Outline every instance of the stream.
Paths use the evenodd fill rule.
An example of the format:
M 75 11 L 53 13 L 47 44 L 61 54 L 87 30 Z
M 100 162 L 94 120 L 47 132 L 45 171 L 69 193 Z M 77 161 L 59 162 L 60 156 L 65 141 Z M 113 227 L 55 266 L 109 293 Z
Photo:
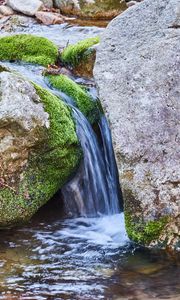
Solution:
M 162 251 L 145 249 L 134 244 L 127 237 L 124 222 L 124 215 L 122 211 L 122 200 L 117 178 L 117 173 L 110 132 L 106 118 L 102 116 L 99 122 L 100 137 L 96 134 L 91 126 L 69 97 L 50 87 L 42 75 L 43 68 L 22 63 L 4 63 L 9 67 L 18 71 L 27 78 L 48 89 L 61 98 L 72 107 L 74 117 L 76 121 L 77 132 L 84 154 L 84 159 L 75 177 L 62 188 L 49 203 L 42 207 L 29 223 L 22 227 L 0 231 L 0 299 L 23 299 L 42 300 L 49 299 L 87 300 L 110 299 L 115 300 L 124 299 L 135 300 L 158 299 L 180 299 L 180 292 L 178 282 L 180 272 L 177 258 Z M 32 24 L 29 28 L 23 27 L 17 29 L 16 33 L 31 33 L 47 37 L 56 43 L 59 47 L 63 47 L 68 43 L 74 43 L 87 37 L 95 36 L 103 32 L 103 28 L 91 26 L 85 27 L 65 24 L 61 25 L 45 26 Z M 89 87 L 89 91 L 95 98 L 96 92 L 94 87 Z M 86 84 L 86 80 L 79 78 L 75 78 L 76 81 Z M 2 32 L 3 36 L 8 33 Z

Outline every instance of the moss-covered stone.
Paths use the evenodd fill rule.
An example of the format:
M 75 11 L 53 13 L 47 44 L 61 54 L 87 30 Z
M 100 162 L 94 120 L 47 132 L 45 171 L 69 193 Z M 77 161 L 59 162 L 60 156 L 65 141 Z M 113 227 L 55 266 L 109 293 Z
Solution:
M 92 98 L 88 93 L 77 84 L 65 75 L 47 75 L 47 77 L 51 85 L 57 89 L 58 89 L 72 98 L 72 99 L 77 106 L 80 111 L 87 117 L 91 124 L 92 124 L 99 119 L 99 109 L 98 102 L 93 99 Z
M 91 53 L 92 52 L 87 50 L 94 45 L 99 43 L 100 40 L 99 37 L 95 37 L 93 38 L 89 38 L 79 42 L 78 43 L 74 45 L 70 45 L 66 48 L 64 50 L 61 55 L 61 58 L 62 62 L 73 67 L 77 66 L 81 61 L 82 60 L 86 60 Z
M 146 222 L 142 220 L 141 221 L 139 217 L 135 217 L 126 212 L 125 213 L 125 222 L 127 233 L 130 239 L 131 239 L 136 242 L 147 246 L 153 241 L 158 239 L 165 226 L 166 226 L 169 220 L 168 216 L 164 216 L 157 220 L 150 221 Z
M 49 126 L 41 129 L 34 137 L 34 139 L 39 139 L 40 142 L 36 141 L 34 146 L 29 144 L 27 163 L 23 166 L 18 174 L 12 172 L 14 164 L 16 164 L 16 160 L 12 160 L 8 166 L 8 169 L 4 177 L 1 169 L 0 172 L 0 227 L 16 224 L 20 222 L 27 221 L 41 206 L 47 202 L 68 179 L 78 167 L 82 154 L 78 139 L 76 134 L 74 122 L 72 118 L 71 111 L 61 100 L 46 90 L 34 84 L 35 89 L 37 94 L 40 98 L 43 105 L 44 109 L 48 114 Z M 14 136 L 14 142 L 20 138 L 25 140 L 26 136 L 22 138 L 22 132 L 20 132 L 21 136 Z M 3 151 L 0 155 L 1 159 L 5 154 Z M 28 132 L 25 132 L 28 140 Z M 6 181 L 7 175 L 9 181 Z M 15 148 L 12 150 L 14 154 Z
M 83 19 L 106 20 L 110 20 L 119 14 L 127 8 L 125 0 L 119 1 L 121 0 L 96 0 L 92 1 L 82 0 L 77 1 L 67 0 L 61 1 L 63 0 L 54 0 L 54 3 L 55 7 L 60 8 L 61 12 L 64 14 L 76 16 Z
M 47 39 L 45 38 L 27 34 L 20 34 L 18 35 L 8 36 L 0 38 L 0 60 L 21 60 L 26 62 L 39 64 L 45 66 L 49 64 L 54 64 L 56 61 L 58 57 L 58 50 L 57 46 Z

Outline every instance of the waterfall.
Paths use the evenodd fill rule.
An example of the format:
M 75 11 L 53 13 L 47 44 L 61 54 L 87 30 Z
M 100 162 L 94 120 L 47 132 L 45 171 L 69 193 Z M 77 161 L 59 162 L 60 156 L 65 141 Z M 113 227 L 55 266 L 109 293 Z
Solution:
M 77 217 L 81 216 L 86 217 L 94 217 L 117 214 L 122 210 L 122 205 L 117 168 L 112 143 L 111 135 L 107 120 L 104 115 L 101 116 L 98 124 L 100 130 L 101 142 L 98 138 L 91 125 L 86 118 L 77 108 L 74 102 L 70 97 L 55 89 L 50 87 L 42 75 L 42 68 L 40 67 L 22 63 L 18 64 L 6 63 L 6 65 L 14 68 L 30 80 L 31 80 L 47 89 L 65 102 L 72 108 L 73 114 L 76 124 L 76 130 L 83 152 L 83 159 L 75 176 L 62 188 L 62 192 L 65 204 L 66 213 L 72 217 Z
M 116 214 L 120 211 L 119 198 L 119 189 L 116 165 L 111 140 L 110 132 L 106 118 L 102 116 L 99 123 L 103 143 L 102 148 L 99 142 L 96 135 L 88 121 L 78 109 L 74 107 L 73 109 L 73 113 L 77 126 L 77 134 L 83 150 L 83 160 L 75 177 L 63 187 L 62 191 L 65 201 L 67 211 L 73 216 L 83 216 L 94 217 L 104 215 L 109 215 Z

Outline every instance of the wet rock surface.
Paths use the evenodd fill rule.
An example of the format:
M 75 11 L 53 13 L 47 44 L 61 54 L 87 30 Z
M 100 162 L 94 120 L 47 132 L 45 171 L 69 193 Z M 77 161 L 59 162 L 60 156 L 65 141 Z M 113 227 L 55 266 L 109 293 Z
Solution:
M 99 89 L 99 95 L 111 125 L 112 134 L 118 165 L 121 184 L 125 203 L 126 225 L 129 236 L 134 240 L 143 244 L 162 247 L 178 248 L 179 237 L 178 233 L 179 227 L 179 215 L 180 175 L 178 166 L 179 156 L 179 117 L 180 109 L 179 102 L 180 81 L 179 74 L 180 62 L 179 58 L 180 40 L 179 28 L 180 24 L 179 13 L 179 0 L 157 1 L 145 1 L 129 9 L 123 14 L 112 21 L 109 25 L 103 36 L 101 44 L 97 52 L 97 58 L 94 73 Z

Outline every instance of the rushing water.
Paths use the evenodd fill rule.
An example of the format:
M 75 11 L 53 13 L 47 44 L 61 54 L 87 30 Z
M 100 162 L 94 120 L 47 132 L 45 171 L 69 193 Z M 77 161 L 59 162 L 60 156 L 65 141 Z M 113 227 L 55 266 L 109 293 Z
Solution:
M 108 124 L 105 116 L 101 116 L 99 124 L 102 141 L 102 145 L 100 144 L 96 135 L 91 125 L 81 112 L 76 108 L 72 99 L 57 90 L 53 89 L 52 92 L 61 97 L 66 103 L 72 107 L 74 119 L 76 120 L 77 133 L 83 152 L 83 160 L 75 177 L 63 187 L 62 191 L 66 205 L 66 208 L 70 216 L 82 216 L 95 217 L 103 215 L 107 215 L 118 214 L 120 211 L 120 194 L 118 180 L 118 174 L 111 140 L 111 136 Z M 39 84 L 47 89 L 50 89 L 43 77 L 41 68 L 26 64 L 21 63 L 17 64 L 6 63 L 6 65 L 18 71 L 29 79 Z
M 128 239 L 124 225 L 124 214 L 119 212 L 122 205 L 119 201 L 120 193 L 117 177 L 117 171 L 112 146 L 111 136 L 106 118 L 102 117 L 99 123 L 100 141 L 84 116 L 79 112 L 77 108 L 73 107 L 73 111 L 77 126 L 77 133 L 84 151 L 84 159 L 76 175 L 62 190 L 53 201 L 48 204 L 24 227 L 2 231 L 0 235 L 0 299 L 67 299 L 71 300 L 122 299 L 136 300 L 157 299 L 179 299 L 178 280 L 180 273 L 177 258 L 169 257 L 162 252 L 153 252 L 135 247 Z M 44 87 L 50 89 L 41 74 L 43 69 L 26 64 L 6 64 L 16 69 L 25 76 Z M 55 28 L 42 26 L 39 35 L 53 36 L 52 32 Z M 72 99 L 53 89 L 52 92 L 61 97 L 68 103 L 73 106 Z M 33 34 L 40 30 L 40 27 L 32 27 Z M 59 41 L 60 37 L 56 34 L 53 39 Z M 56 27 L 56 31 L 61 30 L 62 26 Z M 84 32 L 89 31 L 91 30 L 84 27 Z M 73 39 L 77 38 L 77 36 L 73 34 Z M 95 91 L 91 88 L 90 93 Z M 80 216 L 75 218 L 69 216 Z
M 83 151 L 83 161 L 75 177 L 62 189 L 66 205 L 72 216 L 93 216 L 110 215 L 119 213 L 119 200 L 118 195 L 120 194 L 118 190 L 117 177 L 116 165 L 112 163 L 114 160 L 114 156 L 113 149 L 109 152 L 107 147 L 107 143 L 103 143 L 103 152 L 101 149 L 96 136 L 91 126 L 85 117 L 77 110 L 74 111 L 74 116 L 77 123 L 77 132 Z M 107 129 L 108 133 L 109 133 L 107 122 L 104 122 L 103 133 L 102 131 L 103 141 L 106 140 L 105 134 Z

